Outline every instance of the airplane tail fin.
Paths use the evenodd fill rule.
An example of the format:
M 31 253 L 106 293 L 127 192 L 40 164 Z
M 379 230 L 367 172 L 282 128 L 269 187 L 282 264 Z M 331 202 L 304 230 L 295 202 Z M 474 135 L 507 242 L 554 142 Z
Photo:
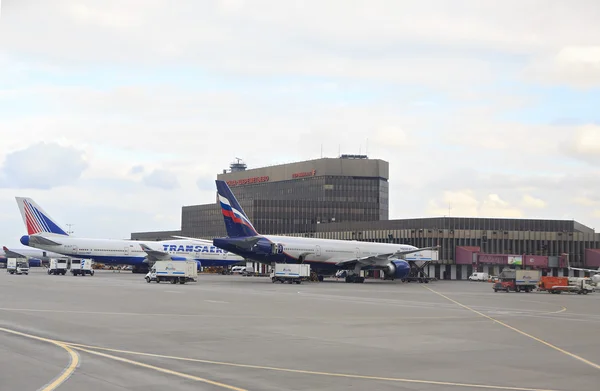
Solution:
M 239 204 L 228 185 L 223 180 L 216 180 L 219 201 L 224 219 L 228 236 L 232 238 L 239 237 L 246 237 L 257 236 L 258 233 Z
M 21 197 L 15 197 L 25 225 L 27 229 L 28 235 L 32 235 L 42 233 L 50 233 L 68 236 L 67 232 L 53 219 L 36 203 L 31 198 Z

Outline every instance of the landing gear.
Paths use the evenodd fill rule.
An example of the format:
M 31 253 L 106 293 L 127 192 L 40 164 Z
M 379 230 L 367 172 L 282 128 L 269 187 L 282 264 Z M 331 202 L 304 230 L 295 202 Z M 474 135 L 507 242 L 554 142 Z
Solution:
M 355 274 L 351 274 L 346 276 L 345 281 L 347 283 L 364 283 L 365 278 Z
M 147 274 L 149 270 L 149 269 L 148 265 L 137 265 L 132 267 L 132 273 L 139 274 Z

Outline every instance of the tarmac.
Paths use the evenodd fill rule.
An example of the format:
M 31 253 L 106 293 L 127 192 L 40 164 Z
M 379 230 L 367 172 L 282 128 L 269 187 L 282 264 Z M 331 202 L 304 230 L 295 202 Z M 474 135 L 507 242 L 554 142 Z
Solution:
M 42 269 L 32 269 L 31 275 L 11 275 L 0 269 L 0 387 L 1 391 L 158 390 L 409 390 L 430 391 L 453 390 L 549 390 L 566 391 L 598 389 L 600 382 L 600 292 L 589 295 L 493 292 L 490 282 L 439 281 L 426 284 L 368 280 L 363 284 L 346 284 L 342 280 L 293 284 L 274 284 L 266 277 L 200 275 L 198 282 L 181 285 L 146 283 L 143 275 L 126 272 L 99 271 L 93 276 L 50 276 Z

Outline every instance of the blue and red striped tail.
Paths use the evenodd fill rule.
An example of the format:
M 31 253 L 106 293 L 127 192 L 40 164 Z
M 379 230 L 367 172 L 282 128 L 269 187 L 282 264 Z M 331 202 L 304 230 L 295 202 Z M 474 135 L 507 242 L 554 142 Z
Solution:
M 222 212 L 228 236 L 231 237 L 249 237 L 259 235 L 240 205 L 227 184 L 221 180 L 216 180 L 219 202 Z
M 67 232 L 57 223 L 38 205 L 30 198 L 20 197 L 16 197 L 17 202 L 24 222 L 28 232 L 28 235 L 32 235 L 42 233 L 49 233 L 68 236 Z

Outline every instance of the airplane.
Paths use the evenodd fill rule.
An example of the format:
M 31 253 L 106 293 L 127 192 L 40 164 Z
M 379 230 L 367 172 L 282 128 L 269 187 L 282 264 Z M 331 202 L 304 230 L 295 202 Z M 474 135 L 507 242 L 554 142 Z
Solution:
M 422 251 L 438 249 L 439 246 L 420 248 L 404 244 L 394 244 L 298 237 L 262 235 L 257 232 L 228 186 L 224 181 L 216 180 L 218 196 L 223 215 L 228 237 L 212 239 L 214 245 L 243 257 L 262 263 L 310 263 L 312 268 L 318 275 L 318 279 L 322 282 L 324 275 L 331 275 L 338 270 L 347 270 L 346 283 L 364 283 L 364 277 L 359 276 L 362 269 L 381 269 L 387 277 L 393 279 L 403 279 L 408 276 L 411 266 L 405 258 L 410 254 L 414 254 L 414 260 L 428 261 L 432 258 L 418 253 Z
M 41 267 L 44 262 L 49 262 L 53 258 L 65 258 L 64 255 L 48 251 L 37 249 L 30 248 L 26 249 L 27 248 L 10 249 L 3 245 L 3 249 L 0 253 L 0 263 L 6 263 L 8 258 L 26 258 L 28 261 L 30 267 Z
M 198 266 L 225 266 L 232 265 L 242 262 L 244 258 L 226 251 L 213 245 L 211 241 L 198 239 L 193 241 L 179 239 L 160 241 L 145 241 L 110 239 L 82 238 L 71 236 L 47 213 L 30 198 L 22 197 L 15 197 L 28 233 L 20 238 L 21 244 L 32 247 L 54 252 L 78 259 L 89 259 L 109 265 L 132 265 L 133 273 L 147 273 L 151 264 L 159 260 L 183 261 L 188 260 L 195 260 Z

